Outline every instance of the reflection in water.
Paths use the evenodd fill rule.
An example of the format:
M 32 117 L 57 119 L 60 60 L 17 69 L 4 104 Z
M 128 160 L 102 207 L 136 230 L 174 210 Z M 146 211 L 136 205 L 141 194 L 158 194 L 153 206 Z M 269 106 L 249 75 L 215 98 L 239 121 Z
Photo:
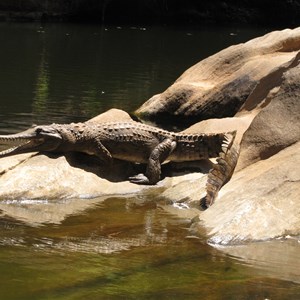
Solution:
M 47 50 L 43 49 L 40 57 L 40 63 L 37 74 L 37 81 L 36 86 L 35 95 L 32 102 L 32 112 L 36 115 L 38 115 L 45 112 L 48 106 L 49 94 L 49 78 L 48 65 L 46 59 L 46 51 Z

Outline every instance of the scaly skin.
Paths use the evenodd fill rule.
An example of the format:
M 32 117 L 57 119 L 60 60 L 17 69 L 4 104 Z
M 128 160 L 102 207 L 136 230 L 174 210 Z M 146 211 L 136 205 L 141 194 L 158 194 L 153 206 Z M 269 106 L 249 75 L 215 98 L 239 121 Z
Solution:
M 6 143 L 19 142 L 19 145 L 0 152 L 0 157 L 29 152 L 83 152 L 91 155 L 95 155 L 105 162 L 111 162 L 113 158 L 139 163 L 147 163 L 146 172 L 129 178 L 131 182 L 139 184 L 155 184 L 159 181 L 161 173 L 161 163 L 167 160 L 181 162 L 218 157 L 217 162 L 208 174 L 207 195 L 201 202 L 204 208 L 212 205 L 220 188 L 230 179 L 236 164 L 238 156 L 238 150 L 233 145 L 236 132 L 209 134 L 184 134 L 171 132 L 147 125 L 135 122 L 114 122 L 98 124 L 77 123 L 65 124 L 56 124 L 34 127 L 20 133 L 11 135 L 0 135 L 0 143 Z

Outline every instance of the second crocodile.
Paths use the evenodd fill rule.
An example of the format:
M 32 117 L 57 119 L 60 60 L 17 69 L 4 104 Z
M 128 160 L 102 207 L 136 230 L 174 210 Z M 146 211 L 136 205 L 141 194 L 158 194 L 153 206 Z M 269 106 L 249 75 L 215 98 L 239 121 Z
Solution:
M 37 126 L 20 133 L 9 135 L 0 135 L 0 144 L 6 144 L 17 143 L 17 145 L 0 152 L 1 157 L 30 152 L 83 152 L 91 155 L 95 155 L 105 162 L 111 162 L 113 158 L 139 163 L 147 163 L 145 174 L 139 174 L 128 179 L 132 182 L 139 184 L 155 184 L 159 181 L 161 173 L 161 163 L 167 160 L 179 162 L 213 158 L 217 157 L 217 162 L 209 172 L 206 187 L 207 194 L 201 201 L 204 208 L 212 205 L 220 189 L 231 177 L 238 159 L 238 151 L 234 143 L 236 132 L 209 134 L 188 134 L 171 132 L 136 122 L 113 122 L 97 124 L 85 123 L 56 124 Z

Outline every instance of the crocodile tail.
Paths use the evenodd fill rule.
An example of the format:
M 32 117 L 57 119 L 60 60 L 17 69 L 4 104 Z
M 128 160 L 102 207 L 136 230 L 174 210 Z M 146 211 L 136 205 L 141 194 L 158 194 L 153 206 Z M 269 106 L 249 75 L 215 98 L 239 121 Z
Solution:
M 206 196 L 200 200 L 201 207 L 205 209 L 212 205 L 217 196 L 219 191 L 223 185 L 229 181 L 232 175 L 238 160 L 239 152 L 239 146 L 237 143 L 233 143 L 236 135 L 236 131 L 224 133 L 224 138 L 221 145 L 222 149 L 217 159 L 217 163 L 213 165 L 213 168 L 209 171 L 206 186 Z

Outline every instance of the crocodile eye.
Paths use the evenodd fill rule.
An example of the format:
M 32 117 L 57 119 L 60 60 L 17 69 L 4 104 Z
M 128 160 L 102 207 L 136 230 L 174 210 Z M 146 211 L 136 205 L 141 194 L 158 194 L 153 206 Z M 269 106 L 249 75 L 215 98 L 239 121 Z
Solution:
M 38 128 L 34 131 L 36 131 L 36 134 L 40 134 L 43 130 L 42 128 Z

